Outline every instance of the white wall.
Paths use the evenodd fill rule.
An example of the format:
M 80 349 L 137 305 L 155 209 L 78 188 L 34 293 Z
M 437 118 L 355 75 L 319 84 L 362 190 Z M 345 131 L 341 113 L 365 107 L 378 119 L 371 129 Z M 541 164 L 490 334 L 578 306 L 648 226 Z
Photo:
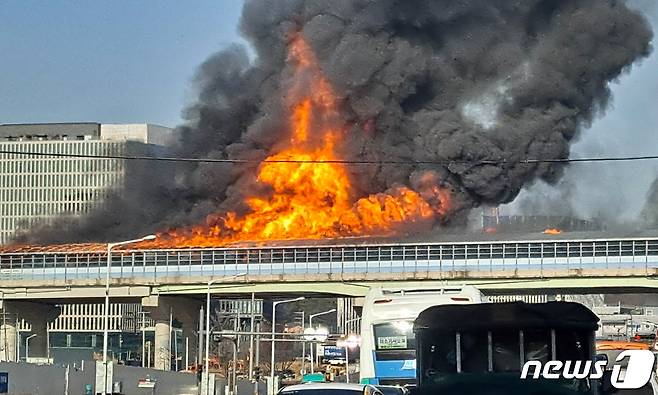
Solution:
M 101 140 L 121 141 L 130 140 L 159 145 L 167 145 L 172 138 L 173 134 L 173 129 L 151 124 L 101 124 Z

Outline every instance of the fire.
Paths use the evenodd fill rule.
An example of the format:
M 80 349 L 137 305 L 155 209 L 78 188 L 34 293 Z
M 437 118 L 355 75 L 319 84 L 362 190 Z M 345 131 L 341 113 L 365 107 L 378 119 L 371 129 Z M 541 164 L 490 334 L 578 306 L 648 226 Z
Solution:
M 339 123 L 337 99 L 314 58 L 313 52 L 300 36 L 290 43 L 288 62 L 294 66 L 294 82 L 287 95 L 290 107 L 289 128 L 289 140 L 276 152 L 259 165 L 256 181 L 269 188 L 268 195 L 249 196 L 244 200 L 249 209 L 243 216 L 233 212 L 210 215 L 203 225 L 173 230 L 160 234 L 156 241 L 144 243 L 142 247 L 190 247 L 215 246 L 244 241 L 255 241 L 332 238 L 368 235 L 389 236 L 397 234 L 405 227 L 430 225 L 447 214 L 450 207 L 450 194 L 427 176 L 427 182 L 421 178 L 419 192 L 402 185 L 381 193 L 360 198 L 356 196 L 345 164 L 341 162 L 337 150 L 346 129 Z
M 544 234 L 553 235 L 558 235 L 562 233 L 563 232 L 559 229 L 555 228 L 549 228 L 543 231 Z

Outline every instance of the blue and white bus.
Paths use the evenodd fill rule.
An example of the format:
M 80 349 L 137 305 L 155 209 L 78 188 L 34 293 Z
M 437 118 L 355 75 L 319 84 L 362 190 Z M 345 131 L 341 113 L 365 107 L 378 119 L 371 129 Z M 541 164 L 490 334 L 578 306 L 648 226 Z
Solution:
M 413 322 L 423 310 L 435 305 L 482 303 L 482 293 L 472 286 L 450 287 L 440 287 L 395 288 L 386 289 L 374 288 L 366 295 L 363 309 L 361 325 L 360 372 L 361 384 L 398 385 L 414 384 L 416 380 L 415 336 L 413 330 Z

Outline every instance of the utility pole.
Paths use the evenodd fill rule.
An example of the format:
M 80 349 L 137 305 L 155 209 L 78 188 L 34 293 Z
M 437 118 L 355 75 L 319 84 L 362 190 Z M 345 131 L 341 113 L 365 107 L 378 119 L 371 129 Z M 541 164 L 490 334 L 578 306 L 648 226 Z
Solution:
M 260 372 L 260 340 L 261 342 L 260 334 L 258 334 L 257 336 L 256 334 L 255 357 L 255 365 L 259 370 Z M 255 377 L 254 380 L 254 390 L 253 394 L 258 395 L 259 393 L 259 381 L 260 377 Z M 257 332 L 260 333 L 261 327 L 261 323 L 257 323 L 256 328 Z
M 198 345 L 197 358 L 197 370 L 203 363 L 203 352 L 202 354 L 203 346 L 203 341 L 204 313 L 204 309 L 205 308 L 201 307 L 199 313 L 199 319 L 198 338 L 198 342 L 197 347 Z
M 146 367 L 146 339 L 145 332 L 146 316 L 149 312 L 141 311 L 137 313 L 140 315 L 140 322 L 142 338 L 141 342 L 141 357 L 142 367 Z
M 168 360 L 165 366 L 167 366 L 169 371 L 171 371 L 172 344 L 173 322 L 173 308 L 170 307 L 169 324 L 169 334 L 167 356 Z
M 234 327 L 237 334 L 234 340 L 233 366 L 232 373 L 232 380 L 231 395 L 237 395 L 237 368 L 238 356 L 240 341 L 240 337 L 239 332 L 241 331 L 240 322 L 240 313 L 238 309 L 234 317 Z
M 254 354 L 254 334 L 253 334 L 255 327 L 255 293 L 253 292 L 251 293 L 250 314 L 250 330 L 251 334 L 250 334 L 249 357 L 249 371 L 248 376 L 249 380 L 253 380 L 254 360 L 253 362 Z
M 302 336 L 302 355 L 300 371 L 300 375 L 303 376 L 305 372 L 306 362 L 305 358 L 306 354 L 306 342 L 304 338 Z M 304 311 L 300 311 L 295 313 L 296 314 L 300 317 L 300 322 L 302 330 L 303 331 L 305 327 L 305 313 Z
M 2 361 L 9 361 L 8 352 L 7 328 L 6 323 L 6 310 L 4 300 L 4 291 L 0 291 L 1 298 L 0 301 L 0 308 L 2 311 L 2 316 L 3 338 L 3 357 Z M 18 333 L 18 329 L 16 326 L 16 333 Z

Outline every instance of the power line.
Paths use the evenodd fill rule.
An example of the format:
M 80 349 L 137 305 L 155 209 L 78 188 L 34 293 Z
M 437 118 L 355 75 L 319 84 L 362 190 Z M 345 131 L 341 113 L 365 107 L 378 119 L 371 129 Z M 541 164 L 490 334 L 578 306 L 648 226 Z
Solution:
M 0 150 L 0 154 L 4 154 L 28 156 L 55 157 L 101 159 L 155 161 L 199 163 L 257 164 L 262 163 L 286 163 L 309 164 L 344 164 L 367 165 L 420 165 L 424 164 L 433 165 L 446 165 L 457 164 L 480 165 L 525 164 L 560 163 L 615 162 L 658 160 L 658 155 L 611 157 L 567 158 L 540 159 L 500 160 L 395 160 L 326 160 L 266 159 L 262 160 L 250 159 L 193 158 L 173 157 L 106 155 L 32 152 L 24 151 Z

